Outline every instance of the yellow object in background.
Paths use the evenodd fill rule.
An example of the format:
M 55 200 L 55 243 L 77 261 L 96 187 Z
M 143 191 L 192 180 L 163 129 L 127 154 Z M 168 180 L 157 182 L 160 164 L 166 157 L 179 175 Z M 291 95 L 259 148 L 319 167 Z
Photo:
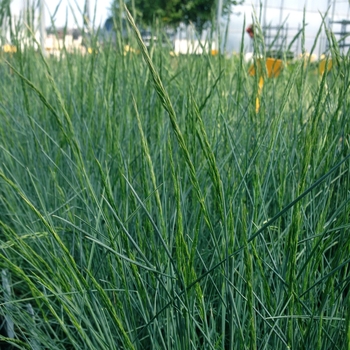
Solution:
M 88 53 L 91 54 L 97 54 L 98 52 L 98 50 L 91 47 L 88 47 L 87 50 Z
M 129 53 L 134 53 L 139 54 L 140 52 L 140 51 L 135 49 L 129 45 L 125 45 L 124 48 L 124 56 L 125 56 Z
M 319 74 L 322 75 L 325 73 L 326 67 L 327 65 L 327 74 L 330 71 L 333 65 L 332 59 L 322 59 L 319 63 Z
M 6 45 L 3 45 L 3 51 L 6 53 L 16 53 L 17 51 L 17 47 L 13 45 L 8 44 L 4 44 Z
M 267 76 L 270 78 L 274 77 L 278 77 L 283 67 L 283 61 L 279 59 L 271 58 L 267 58 L 266 61 L 266 66 Z M 257 63 L 258 72 L 261 77 L 263 73 L 261 65 L 261 60 L 258 60 Z M 254 76 L 256 74 L 254 65 L 252 65 L 249 69 L 248 71 L 249 75 Z
M 267 58 L 266 61 L 266 67 L 267 77 L 269 78 L 278 77 L 283 67 L 283 61 L 279 59 L 271 58 Z M 262 93 L 264 82 L 263 72 L 261 64 L 261 60 L 258 60 L 256 63 L 257 68 L 259 77 L 258 90 L 258 94 L 256 98 L 256 113 L 258 113 L 260 109 L 260 97 Z M 249 75 L 254 76 L 256 75 L 256 70 L 254 65 L 253 65 L 249 68 L 248 73 Z
M 261 96 L 264 83 L 264 80 L 262 76 L 260 76 L 258 86 L 258 94 L 256 98 L 256 113 L 258 113 L 260 109 L 260 96 Z

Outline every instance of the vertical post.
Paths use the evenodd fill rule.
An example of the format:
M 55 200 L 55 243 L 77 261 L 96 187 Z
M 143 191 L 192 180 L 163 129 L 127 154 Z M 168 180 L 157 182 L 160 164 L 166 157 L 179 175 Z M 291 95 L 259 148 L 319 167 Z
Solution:
M 46 52 L 45 48 L 46 44 L 46 37 L 45 18 L 45 0 L 40 0 L 40 40 L 41 48 L 43 56 L 46 56 Z
M 223 0 L 218 0 L 217 17 L 217 32 L 216 43 L 217 47 L 215 48 L 219 54 L 220 52 L 220 23 L 222 14 Z
M 263 28 L 266 28 L 267 26 L 267 18 L 266 20 L 267 10 L 268 0 L 265 0 L 264 7 L 263 22 Z
M 280 26 L 283 20 L 283 14 L 284 0 L 282 0 L 281 3 L 280 11 L 279 26 Z
M 283 19 L 283 14 L 284 0 L 282 0 L 281 3 L 280 12 L 280 16 L 278 26 L 278 30 L 280 30 L 279 40 L 280 44 L 278 45 L 280 50 L 282 51 L 283 47 L 284 36 L 285 32 L 284 27 L 282 27 Z
M 88 27 L 90 26 L 90 1 L 88 0 L 85 1 L 84 16 L 84 25 Z
M 337 1 L 333 0 L 332 9 L 332 14 L 331 21 L 334 22 L 335 14 L 336 2 Z

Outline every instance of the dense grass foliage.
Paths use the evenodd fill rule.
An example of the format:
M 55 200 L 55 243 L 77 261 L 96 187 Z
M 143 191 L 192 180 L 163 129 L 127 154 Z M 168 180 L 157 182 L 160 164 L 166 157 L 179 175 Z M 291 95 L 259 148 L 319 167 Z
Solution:
M 350 71 L 348 57 L 341 57 L 334 51 L 339 63 L 328 75 L 319 76 L 312 66 L 302 60 L 292 63 L 277 79 L 266 79 L 258 113 L 255 109 L 258 78 L 248 76 L 248 67 L 240 55 L 229 58 L 205 55 L 172 57 L 167 49 L 153 48 L 148 52 L 124 54 L 107 43 L 95 54 L 87 55 L 63 53 L 60 59 L 48 58 L 44 61 L 39 53 L 26 48 L 10 56 L 2 56 L 0 63 L 0 264 L 4 281 L 9 280 L 10 292 L 2 285 L 0 301 L 1 321 L 13 322 L 14 339 L 1 336 L 2 342 L 23 349 L 345 349 L 350 347 L 349 280 L 350 243 L 349 102 Z

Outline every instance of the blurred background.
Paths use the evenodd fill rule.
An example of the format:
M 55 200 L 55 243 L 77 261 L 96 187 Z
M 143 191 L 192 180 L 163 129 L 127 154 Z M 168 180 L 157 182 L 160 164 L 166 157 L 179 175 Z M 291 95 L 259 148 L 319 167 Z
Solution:
M 211 48 L 229 55 L 239 52 L 243 38 L 244 50 L 249 58 L 253 50 L 253 42 L 245 32 L 248 25 L 258 20 L 267 46 L 271 50 L 285 50 L 289 47 L 295 58 L 302 52 L 301 36 L 291 44 L 294 38 L 303 26 L 303 18 L 305 10 L 305 52 L 310 52 L 313 47 L 317 33 L 321 26 L 323 15 L 327 25 L 338 41 L 342 50 L 347 50 L 350 43 L 349 37 L 350 29 L 350 8 L 348 0 L 321 0 L 317 1 L 303 0 L 247 0 L 243 1 L 213 0 L 182 1 L 184 7 L 198 3 L 201 7 L 205 3 L 208 9 L 208 17 L 200 18 L 200 29 L 198 30 L 198 21 L 189 13 L 176 13 L 171 1 L 162 2 L 142 0 L 130 0 L 126 2 L 136 16 L 137 23 L 143 30 L 146 41 L 151 39 L 151 27 L 155 22 L 150 23 L 150 19 L 159 19 L 158 23 L 164 22 L 166 28 L 175 53 L 201 53 L 202 49 L 198 45 L 200 39 L 204 44 L 208 39 L 213 41 Z M 63 28 L 66 28 L 65 35 L 72 35 L 64 39 L 66 46 L 80 47 L 82 41 L 78 39 L 83 31 L 100 29 L 100 33 L 110 33 L 120 30 L 114 27 L 113 22 L 119 13 L 122 2 L 118 0 L 60 0 L 2 0 L 0 4 L 2 12 L 1 21 L 2 30 L 1 35 L 2 45 L 11 44 L 11 27 L 14 32 L 17 23 L 25 23 L 31 27 L 41 45 L 45 47 L 45 51 L 52 52 L 58 47 L 57 34 L 62 38 Z M 323 29 L 313 52 L 315 59 L 327 52 L 328 45 L 326 33 Z

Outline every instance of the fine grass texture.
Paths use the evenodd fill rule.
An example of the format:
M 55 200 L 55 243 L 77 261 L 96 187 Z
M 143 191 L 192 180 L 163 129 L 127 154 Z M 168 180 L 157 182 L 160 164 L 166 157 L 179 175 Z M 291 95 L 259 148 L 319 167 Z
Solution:
M 201 55 L 170 56 L 168 47 L 145 47 L 131 15 L 127 13 L 136 53 L 120 50 L 123 39 L 117 38 L 118 45 L 108 42 L 85 55 L 63 51 L 60 58 L 45 58 L 28 46 L 0 59 L 0 266 L 2 277 L 0 295 L 1 347 L 27 349 L 348 349 L 350 345 L 349 282 L 350 243 L 349 112 L 350 65 L 348 56 L 340 54 L 335 41 L 332 47 L 333 69 L 321 77 L 309 62 L 301 60 L 289 64 L 276 79 L 265 79 L 258 112 L 255 105 L 258 77 L 250 77 L 242 53 L 232 57 Z

